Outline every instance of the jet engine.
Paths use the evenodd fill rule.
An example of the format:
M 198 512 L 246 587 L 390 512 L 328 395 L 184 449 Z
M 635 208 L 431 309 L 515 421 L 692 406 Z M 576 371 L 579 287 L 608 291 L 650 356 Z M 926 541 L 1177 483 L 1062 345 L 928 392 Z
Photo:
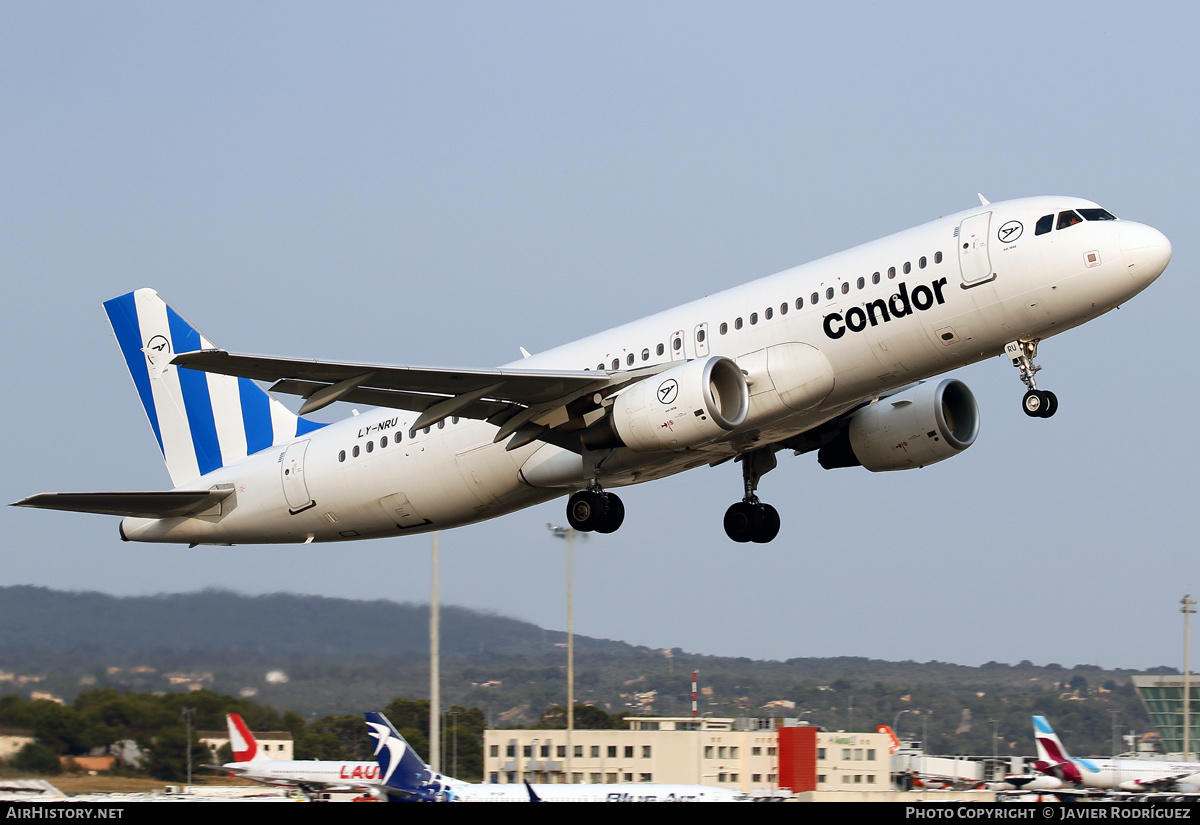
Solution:
M 721 355 L 705 359 L 692 360 L 633 385 L 616 396 L 608 415 L 583 434 L 584 445 L 590 449 L 624 446 L 636 452 L 679 451 L 711 442 L 745 422 L 749 407 L 749 391 L 745 376 L 733 360 Z
M 826 469 L 860 465 L 873 472 L 907 469 L 929 465 L 958 454 L 973 444 L 979 430 L 979 412 L 975 398 L 967 385 L 956 379 L 946 379 L 936 384 L 925 382 L 896 394 L 879 399 L 853 413 L 847 425 L 832 442 L 822 447 L 818 453 L 818 462 Z

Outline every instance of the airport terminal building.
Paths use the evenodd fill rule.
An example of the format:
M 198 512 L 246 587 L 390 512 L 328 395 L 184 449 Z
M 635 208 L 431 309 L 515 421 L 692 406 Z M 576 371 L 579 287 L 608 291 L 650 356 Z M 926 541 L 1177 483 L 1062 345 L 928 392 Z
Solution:
M 778 791 L 891 791 L 891 739 L 887 734 L 826 732 L 793 719 L 751 718 L 631 717 L 629 730 L 574 730 L 569 739 L 565 730 L 489 730 L 485 732 L 484 782 L 507 783 L 672 783 L 713 785 L 757 794 Z

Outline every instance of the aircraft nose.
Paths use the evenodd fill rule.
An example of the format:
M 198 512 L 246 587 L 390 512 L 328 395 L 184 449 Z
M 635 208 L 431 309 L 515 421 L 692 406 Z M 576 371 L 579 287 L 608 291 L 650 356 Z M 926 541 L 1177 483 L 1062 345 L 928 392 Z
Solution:
M 1172 245 L 1163 233 L 1147 225 L 1131 222 L 1121 228 L 1120 246 L 1132 274 L 1141 281 L 1147 284 L 1154 280 L 1164 271 L 1172 256 Z

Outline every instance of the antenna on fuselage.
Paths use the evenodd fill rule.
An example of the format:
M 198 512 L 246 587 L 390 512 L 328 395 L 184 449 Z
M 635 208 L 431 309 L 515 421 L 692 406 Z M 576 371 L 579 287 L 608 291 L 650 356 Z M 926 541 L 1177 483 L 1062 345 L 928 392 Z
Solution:
M 987 206 L 991 203 L 980 193 L 976 193 L 979 198 L 982 206 Z

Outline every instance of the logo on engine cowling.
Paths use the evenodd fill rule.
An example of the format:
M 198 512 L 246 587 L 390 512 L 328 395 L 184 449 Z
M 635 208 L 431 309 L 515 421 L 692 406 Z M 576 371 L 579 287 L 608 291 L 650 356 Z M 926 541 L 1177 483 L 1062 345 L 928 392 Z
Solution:
M 669 379 L 661 384 L 657 390 L 657 395 L 658 399 L 661 404 L 669 404 L 674 402 L 678 394 L 679 387 L 678 382 L 674 379 Z
M 861 332 L 868 326 L 873 326 L 910 315 L 917 311 L 925 311 L 936 305 L 945 304 L 943 289 L 947 282 L 945 277 L 928 284 L 915 287 L 910 295 L 906 283 L 900 282 L 898 292 L 886 299 L 877 299 L 861 306 L 852 307 L 843 313 L 835 312 L 825 316 L 823 326 L 825 334 L 832 339 L 839 339 L 847 332 Z

